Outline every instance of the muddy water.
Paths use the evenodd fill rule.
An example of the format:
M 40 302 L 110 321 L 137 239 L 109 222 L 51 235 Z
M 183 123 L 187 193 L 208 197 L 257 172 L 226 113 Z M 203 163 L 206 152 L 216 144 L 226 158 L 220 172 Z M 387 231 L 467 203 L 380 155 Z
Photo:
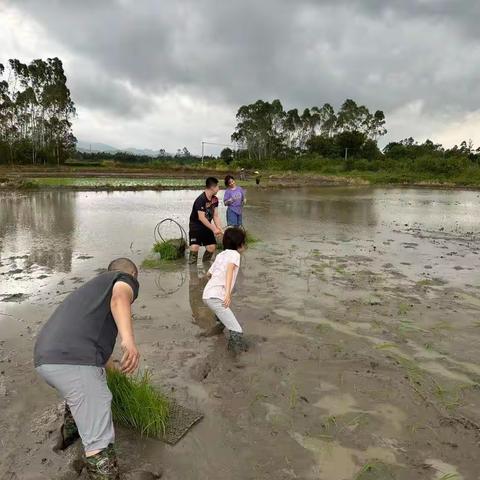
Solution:
M 318 189 L 250 190 L 245 215 L 246 227 L 261 240 L 245 253 L 234 305 L 252 346 L 250 352 L 233 361 L 225 352 L 225 338 L 198 336 L 212 327 L 213 319 L 200 300 L 205 266 L 189 267 L 182 262 L 159 270 L 141 270 L 141 294 L 134 306 L 137 337 L 143 354 L 143 366 L 153 369 L 153 381 L 185 404 L 205 412 L 205 418 L 174 448 L 118 429 L 121 461 L 125 466 L 162 468 L 166 479 L 388 479 L 435 479 L 447 474 L 466 479 L 478 479 L 479 403 L 480 278 L 478 273 L 480 245 L 479 194 L 475 192 L 406 189 L 330 188 Z M 34 472 L 49 478 L 77 478 L 69 465 L 80 449 L 58 456 L 50 448 L 57 419 L 57 397 L 32 372 L 31 351 L 35 334 L 63 297 L 108 264 L 112 257 L 129 256 L 140 264 L 151 248 L 155 223 L 170 216 L 185 226 L 196 191 L 91 193 L 55 191 L 2 195 L 0 206 L 0 478 L 26 478 Z M 178 236 L 174 226 L 165 235 Z

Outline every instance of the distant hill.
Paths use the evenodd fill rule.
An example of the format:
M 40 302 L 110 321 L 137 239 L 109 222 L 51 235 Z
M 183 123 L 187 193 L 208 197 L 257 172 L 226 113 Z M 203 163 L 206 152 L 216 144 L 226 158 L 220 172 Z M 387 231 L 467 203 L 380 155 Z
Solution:
M 121 149 L 112 146 L 107 144 L 92 142 L 88 142 L 79 140 L 76 147 L 78 151 L 83 152 L 89 152 L 96 153 L 103 152 L 107 153 L 126 152 L 136 155 L 142 155 L 154 157 L 158 156 L 159 150 L 131 148 Z M 172 154 L 166 153 L 167 156 Z
M 118 149 L 107 144 L 91 142 L 92 143 L 79 140 L 77 143 L 77 150 L 81 152 L 94 152 L 92 153 L 103 152 L 114 153 L 119 151 Z

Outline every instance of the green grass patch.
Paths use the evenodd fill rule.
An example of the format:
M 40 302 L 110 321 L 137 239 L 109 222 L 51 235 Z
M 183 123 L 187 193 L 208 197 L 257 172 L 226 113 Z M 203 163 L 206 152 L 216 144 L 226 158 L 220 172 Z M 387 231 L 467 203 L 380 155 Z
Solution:
M 147 370 L 142 374 L 138 374 L 135 376 L 128 376 L 117 370 L 109 369 L 107 372 L 107 378 L 108 386 L 112 394 L 112 412 L 114 421 L 138 431 L 142 436 L 146 436 L 159 438 L 164 435 L 169 415 L 169 402 L 167 398 L 159 392 L 151 385 L 150 378 L 150 374 Z
M 159 254 L 161 260 L 176 260 L 184 257 L 186 248 L 186 243 L 184 239 L 169 239 L 171 240 L 162 241 L 155 243 L 153 249 L 154 252 Z
M 251 245 L 260 242 L 260 239 L 256 237 L 247 230 L 246 233 L 246 241 L 247 245 Z
M 160 268 L 167 262 L 184 259 L 185 256 L 186 244 L 183 239 L 170 239 L 172 240 L 161 241 L 154 244 L 151 254 L 143 260 L 141 267 L 144 269 L 156 269 Z

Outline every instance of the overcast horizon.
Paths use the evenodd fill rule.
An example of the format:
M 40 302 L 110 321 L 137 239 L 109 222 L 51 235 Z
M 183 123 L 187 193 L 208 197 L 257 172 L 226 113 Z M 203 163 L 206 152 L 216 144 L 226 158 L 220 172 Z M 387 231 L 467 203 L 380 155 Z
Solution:
M 448 0 L 409 0 L 386 2 L 368 0 L 356 2 L 299 0 L 293 3 L 283 0 L 215 2 L 211 0 L 166 2 L 140 1 L 133 4 L 123 0 L 98 2 L 7 0 L 0 5 L 0 63 L 6 64 L 11 57 L 27 63 L 36 58 L 59 57 L 63 62 L 69 88 L 78 113 L 73 124 L 74 135 L 81 141 L 108 144 L 117 148 L 162 149 L 172 153 L 185 146 L 194 154 L 201 153 L 201 140 L 228 144 L 235 127 L 235 114 L 240 106 L 259 100 L 280 99 L 285 109 L 320 106 L 329 101 L 337 110 L 347 97 L 373 110 L 384 110 L 388 132 L 381 144 L 411 136 L 420 142 L 428 138 L 447 147 L 471 139 L 476 147 L 480 146 L 480 34 L 476 24 L 480 14 L 480 2 L 464 1 L 461 10 Z M 208 147 L 206 153 L 217 153 L 218 149 Z

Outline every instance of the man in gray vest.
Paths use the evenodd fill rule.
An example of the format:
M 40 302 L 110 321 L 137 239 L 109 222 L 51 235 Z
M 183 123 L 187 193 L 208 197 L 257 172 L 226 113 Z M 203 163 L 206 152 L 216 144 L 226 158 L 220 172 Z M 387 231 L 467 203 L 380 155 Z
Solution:
M 65 449 L 80 436 L 85 449 L 87 471 L 91 480 L 120 479 L 114 448 L 114 431 L 111 409 L 112 396 L 108 388 L 105 368 L 109 365 L 118 332 L 120 333 L 123 356 L 120 363 L 123 373 L 132 373 L 139 365 L 139 355 L 133 332 L 131 305 L 138 296 L 137 266 L 128 258 L 119 258 L 110 263 L 108 271 L 97 276 L 67 296 L 57 308 L 38 334 L 34 350 L 34 363 L 37 371 L 49 385 L 55 388 L 66 401 L 65 416 L 57 449 Z

